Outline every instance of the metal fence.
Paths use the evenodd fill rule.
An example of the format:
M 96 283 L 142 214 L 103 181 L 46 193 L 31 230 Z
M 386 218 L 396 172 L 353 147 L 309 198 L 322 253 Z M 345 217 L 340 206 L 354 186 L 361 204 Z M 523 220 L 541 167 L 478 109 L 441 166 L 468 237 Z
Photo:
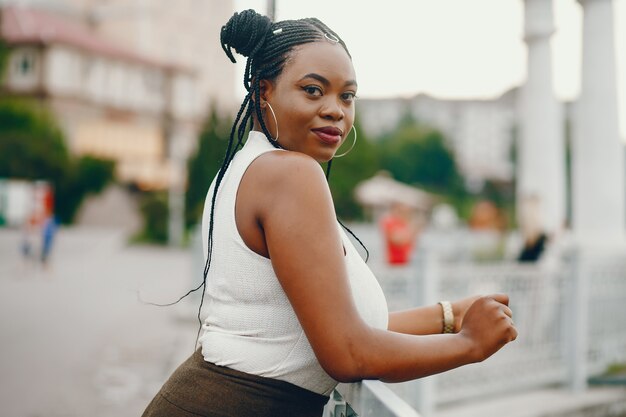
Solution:
M 372 266 L 388 298 L 391 309 L 420 305 L 444 299 L 452 300 L 472 294 L 507 293 L 519 333 L 518 339 L 484 362 L 467 366 L 414 382 L 390 385 L 392 390 L 427 417 L 438 405 L 550 385 L 567 385 L 575 390 L 585 390 L 587 378 L 602 372 L 612 363 L 626 362 L 626 250 L 621 249 L 614 251 L 592 251 L 570 250 L 551 263 L 526 265 L 512 262 L 473 263 L 469 262 L 455 263 L 440 261 L 434 253 L 424 254 L 408 268 L 391 268 L 379 263 Z
M 416 411 L 383 383 L 379 381 L 364 381 L 360 383 L 346 384 L 340 384 L 333 393 L 330 400 L 325 409 L 324 417 L 421 417 Z

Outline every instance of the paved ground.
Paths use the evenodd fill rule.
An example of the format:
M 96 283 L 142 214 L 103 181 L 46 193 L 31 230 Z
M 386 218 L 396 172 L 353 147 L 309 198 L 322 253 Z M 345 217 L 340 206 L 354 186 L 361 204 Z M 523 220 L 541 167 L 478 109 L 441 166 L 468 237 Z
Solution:
M 8 417 L 69 417 L 73 416 L 112 417 L 138 416 L 175 365 L 174 361 L 185 351 L 192 352 L 197 328 L 192 320 L 192 304 L 184 302 L 176 306 L 164 308 L 145 305 L 138 301 L 138 292 L 144 299 L 162 303 L 170 301 L 185 292 L 191 284 L 191 257 L 188 251 L 151 247 L 126 246 L 125 236 L 118 231 L 79 229 L 62 230 L 58 236 L 50 267 L 47 271 L 37 265 L 25 264 L 18 251 L 20 237 L 18 232 L 0 228 L 0 328 L 3 344 L 0 356 L 0 415 Z

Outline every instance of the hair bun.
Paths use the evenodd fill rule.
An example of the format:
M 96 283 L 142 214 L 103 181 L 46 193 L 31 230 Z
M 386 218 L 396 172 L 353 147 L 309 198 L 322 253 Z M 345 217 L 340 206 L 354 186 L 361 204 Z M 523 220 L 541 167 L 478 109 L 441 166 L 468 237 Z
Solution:
M 222 28 L 220 38 L 223 50 L 233 63 L 236 61 L 232 53 L 232 48 L 238 53 L 246 57 L 253 57 L 262 47 L 272 24 L 271 20 L 266 16 L 262 15 L 251 9 L 239 13 L 235 13 Z

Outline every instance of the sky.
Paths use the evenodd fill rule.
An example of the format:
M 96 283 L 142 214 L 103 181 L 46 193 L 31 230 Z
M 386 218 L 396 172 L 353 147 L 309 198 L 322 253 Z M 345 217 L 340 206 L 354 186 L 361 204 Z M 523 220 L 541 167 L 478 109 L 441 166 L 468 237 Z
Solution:
M 315 16 L 320 19 L 340 35 L 347 45 L 352 55 L 359 85 L 358 95 L 365 98 L 402 96 L 409 97 L 419 93 L 426 93 L 439 98 L 493 98 L 524 82 L 526 75 L 526 47 L 523 41 L 523 0 L 386 0 L 380 3 L 372 0 L 276 0 L 276 19 L 281 20 Z M 576 0 L 553 0 L 554 16 L 556 31 L 552 38 L 554 91 L 557 97 L 563 100 L 574 100 L 580 92 L 580 67 L 582 52 L 582 8 Z M 614 24 L 617 56 L 618 96 L 621 136 L 626 141 L 626 0 L 614 0 Z M 267 0 L 233 0 L 236 10 L 252 8 L 260 12 L 266 12 Z

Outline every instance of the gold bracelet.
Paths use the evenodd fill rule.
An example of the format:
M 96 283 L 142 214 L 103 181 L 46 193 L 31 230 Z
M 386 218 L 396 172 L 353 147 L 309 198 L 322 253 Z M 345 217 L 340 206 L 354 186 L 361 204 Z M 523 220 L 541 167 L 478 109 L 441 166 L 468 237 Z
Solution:
M 441 305 L 443 312 L 443 333 L 454 333 L 454 315 L 451 303 L 448 301 L 440 301 L 439 304 Z

